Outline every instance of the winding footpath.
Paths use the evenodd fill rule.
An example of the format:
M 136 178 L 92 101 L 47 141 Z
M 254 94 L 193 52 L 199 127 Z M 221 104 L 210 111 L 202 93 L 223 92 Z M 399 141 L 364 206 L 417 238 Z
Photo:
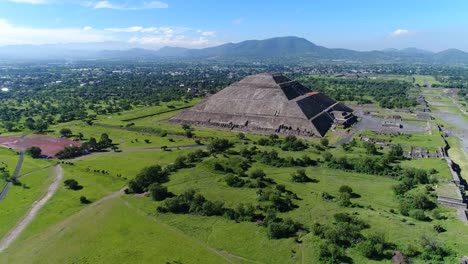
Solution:
M 3 238 L 0 242 L 0 252 L 4 251 L 5 249 L 9 247 L 14 240 L 18 238 L 18 237 L 25 229 L 28 225 L 35 217 L 41 208 L 50 200 L 57 190 L 60 185 L 62 181 L 63 175 L 63 168 L 59 165 L 54 168 L 56 168 L 56 176 L 53 182 L 49 187 L 45 196 L 40 200 L 35 202 L 24 218 L 8 233 Z

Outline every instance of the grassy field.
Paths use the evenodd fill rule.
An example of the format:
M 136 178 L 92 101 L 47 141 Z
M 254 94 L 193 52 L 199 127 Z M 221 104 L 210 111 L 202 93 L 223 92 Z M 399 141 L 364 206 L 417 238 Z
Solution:
M 32 224 L 14 245 L 0 256 L 1 261 L 18 260 L 22 263 L 38 263 L 91 262 L 110 263 L 123 258 L 130 262 L 167 261 L 196 262 L 203 259 L 206 263 L 238 262 L 243 263 L 318 263 L 317 238 L 311 234 L 301 237 L 302 243 L 296 243 L 293 239 L 269 240 L 265 228 L 249 222 L 237 223 L 221 217 L 208 217 L 188 215 L 158 214 L 155 210 L 158 203 L 144 197 L 124 196 L 124 200 L 115 198 L 99 204 L 87 206 L 79 205 L 78 196 L 85 195 L 94 201 L 120 188 L 124 182 L 113 179 L 113 171 L 108 175 L 85 173 L 87 169 L 102 168 L 132 174 L 129 164 L 139 167 L 155 164 L 167 164 L 178 155 L 194 150 L 180 150 L 180 152 L 151 151 L 138 153 L 112 153 L 118 162 L 108 165 L 106 154 L 91 156 L 76 162 L 74 166 L 65 166 L 66 178 L 75 178 L 85 187 L 78 192 L 61 188 Z M 260 168 L 270 177 L 298 195 L 300 200 L 295 201 L 299 208 L 281 215 L 301 222 L 309 229 L 314 222 L 328 222 L 336 212 L 348 212 L 357 214 L 371 225 L 371 229 L 365 232 L 382 231 L 388 239 L 403 248 L 431 230 L 434 224 L 440 223 L 449 230 L 438 237 L 455 250 L 463 249 L 468 243 L 458 239 L 459 231 L 465 226 L 456 219 L 455 212 L 448 209 L 440 209 L 449 220 L 434 220 L 430 222 L 421 222 L 390 212 L 398 207 L 391 186 L 397 182 L 389 178 L 348 172 L 320 167 L 307 167 L 307 174 L 319 181 L 315 183 L 295 183 L 290 181 L 290 174 L 297 168 L 275 168 L 256 163 L 251 169 Z M 194 168 L 184 169 L 172 175 L 170 182 L 165 184 L 175 195 L 189 188 L 195 188 L 210 200 L 223 200 L 230 208 L 240 203 L 256 202 L 256 189 L 228 187 L 223 180 L 223 174 L 214 172 L 208 164 L 219 158 L 209 158 Z M 341 208 L 334 202 L 324 202 L 319 195 L 324 191 L 338 197 L 338 187 L 349 184 L 360 197 L 352 200 L 363 208 Z M 401 165 L 424 168 L 434 167 L 442 174 L 446 173 L 442 163 L 426 161 L 406 161 Z M 370 262 L 352 249 L 349 253 L 356 263 Z M 362 155 L 363 151 L 357 147 L 352 155 Z M 177 252 L 165 246 L 177 243 Z M 134 155 L 134 159 L 124 162 L 128 157 Z M 61 253 L 50 257 L 52 251 Z M 337 148 L 334 152 L 338 154 L 341 150 Z M 165 240 L 156 239 L 164 236 Z M 289 152 L 281 152 L 283 156 Z M 96 224 L 103 228 L 95 228 Z
M 99 137 L 101 133 L 108 133 L 123 151 L 97 153 L 74 160 L 72 165 L 64 164 L 64 179 L 75 179 L 84 188 L 74 191 L 62 186 L 10 248 L 0 254 L 0 263 L 202 263 L 318 263 L 320 239 L 311 233 L 300 233 L 297 238 L 269 239 L 266 228 L 254 222 L 237 222 L 218 216 L 209 217 L 194 215 L 161 214 L 155 210 L 160 203 L 143 196 L 116 194 L 144 167 L 152 165 L 169 165 L 180 155 L 186 155 L 196 149 L 176 149 L 164 151 L 155 148 L 163 146 L 179 146 L 195 144 L 195 140 L 180 136 L 184 132 L 180 125 L 170 124 L 164 121 L 178 111 L 160 114 L 167 105 L 146 109 L 136 109 L 111 118 L 102 116 L 98 118 L 93 127 L 77 121 L 51 127 L 56 135 L 61 128 L 68 127 L 75 133 L 82 132 L 86 137 Z M 364 235 L 379 231 L 400 250 L 406 251 L 408 245 L 417 245 L 421 236 L 430 235 L 449 247 L 454 254 L 446 262 L 456 262 L 456 256 L 467 255 L 468 233 L 464 232 L 466 225 L 459 221 L 454 210 L 441 207 L 437 209 L 447 220 L 419 221 L 399 214 L 399 202 L 392 189 L 398 181 L 392 178 L 332 169 L 324 165 L 306 168 L 306 174 L 317 181 L 309 183 L 293 183 L 290 176 L 298 167 L 272 167 L 254 161 L 248 171 L 263 169 L 267 176 L 296 194 L 300 198 L 294 201 L 298 208 L 278 215 L 282 218 L 290 218 L 303 224 L 309 231 L 314 223 L 331 223 L 335 213 L 348 212 L 369 223 L 370 228 L 363 231 Z M 179 194 L 190 188 L 194 188 L 210 200 L 222 200 L 231 209 L 241 203 L 257 203 L 257 188 L 230 188 L 224 180 L 225 174 L 213 169 L 213 163 L 231 159 L 232 155 L 219 154 L 207 158 L 193 167 L 179 170 L 170 176 L 170 181 L 164 184 L 173 194 Z M 24 182 L 30 189 L 16 188 L 4 205 L 0 202 L 0 236 L 10 228 L 51 181 L 48 171 L 41 171 L 25 176 Z M 438 194 L 452 194 L 453 187 L 446 184 L 451 178 L 445 161 L 437 159 L 400 161 L 399 165 L 406 168 L 436 169 L 440 185 L 434 186 Z M 391 139 L 393 144 L 424 147 L 433 150 L 445 145 L 435 128 L 431 135 L 420 133 L 396 136 L 372 136 Z M 210 137 L 224 137 L 235 143 L 234 151 L 250 145 L 265 135 L 248 134 L 246 140 L 238 139 L 238 132 L 195 127 L 194 134 L 207 144 Z M 321 194 L 326 192 L 335 197 L 339 196 L 339 187 L 348 184 L 357 196 L 351 200 L 357 207 L 343 208 L 335 201 L 324 201 Z M 302 151 L 284 151 L 277 147 L 255 145 L 261 150 L 276 150 L 280 157 L 299 158 L 306 154 L 313 159 L 322 158 L 323 153 L 312 147 Z M 334 157 L 358 158 L 367 157 L 364 147 L 355 147 L 348 151 L 338 147 L 327 149 Z M 135 129 L 163 129 L 169 133 L 165 138 L 155 134 L 125 130 L 123 119 L 147 116 L 133 121 Z M 468 160 L 453 138 L 449 138 L 452 147 L 449 154 L 461 165 L 468 164 Z M 0 160 L 5 160 L 10 170 L 15 166 L 18 156 L 14 152 L 0 149 Z M 353 247 L 346 251 L 355 263 L 377 263 L 364 257 Z M 26 158 L 24 171 L 30 171 L 52 163 Z M 438 234 L 432 227 L 438 223 L 448 231 Z M 79 196 L 86 196 L 92 203 L 88 205 L 80 204 Z M 332 143 L 338 140 L 339 135 L 331 134 L 327 136 Z M 416 257 L 413 263 L 428 263 Z M 320 143 L 317 139 L 306 139 L 310 143 Z M 112 197 L 102 201 L 102 197 Z
M 0 202 L 0 237 L 3 237 L 10 229 L 14 227 L 19 220 L 24 216 L 34 202 L 40 199 L 45 193 L 53 178 L 52 169 L 47 169 L 33 173 L 22 178 L 21 181 L 26 187 L 13 185 L 10 189 L 5 199 Z
M 371 131 L 367 131 L 360 133 L 357 137 L 360 135 L 366 135 L 373 138 L 377 138 L 390 140 L 389 143 L 392 144 L 400 144 L 408 150 L 410 146 L 414 146 L 428 149 L 434 151 L 445 145 L 445 144 L 437 129 L 432 129 L 432 134 L 430 135 L 426 133 L 416 133 L 397 135 L 380 135 Z
M 59 224 L 47 229 L 43 232 L 24 241 L 20 244 L 16 243 L 12 248 L 6 251 L 0 259 L 0 263 L 115 263 L 123 261 L 129 263 L 221 263 L 230 258 L 224 254 L 195 241 L 183 233 L 151 218 L 128 205 L 123 199 L 117 197 L 87 209 Z

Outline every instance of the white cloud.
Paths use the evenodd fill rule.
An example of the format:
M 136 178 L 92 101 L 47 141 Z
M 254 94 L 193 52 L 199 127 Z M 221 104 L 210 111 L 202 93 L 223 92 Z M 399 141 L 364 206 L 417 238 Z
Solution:
M 238 17 L 240 18 L 237 18 L 233 20 L 233 24 L 237 24 L 238 25 L 244 22 L 244 18 L 242 17 Z
M 34 28 L 18 26 L 11 24 L 6 19 L 0 19 L 0 45 L 31 44 L 40 44 L 63 43 L 75 43 L 98 42 L 114 40 L 114 38 L 106 32 L 97 30 L 88 30 L 92 27 L 76 28 Z
M 175 36 L 165 35 L 160 36 L 154 36 L 134 37 L 129 39 L 129 42 L 133 44 L 137 44 L 145 46 L 159 47 L 168 46 L 183 47 L 198 48 L 210 46 L 217 44 L 217 43 L 205 37 L 201 36 L 197 37 L 193 37 L 182 35 Z
M 119 28 L 109 28 L 105 30 L 116 32 L 122 32 L 134 35 L 130 37 L 129 42 L 135 45 L 149 46 L 154 48 L 159 47 L 166 46 L 189 47 L 193 48 L 196 47 L 208 47 L 219 43 L 214 40 L 215 32 L 213 31 L 196 30 L 190 28 L 165 26 L 161 27 L 149 27 L 133 26 L 135 27 Z
M 87 26 L 83 27 L 84 32 L 85 31 L 88 31 L 94 29 L 90 26 Z
M 202 31 L 199 33 L 203 36 L 207 37 L 211 37 L 215 36 L 215 32 L 213 31 Z
M 401 36 L 408 35 L 412 32 L 410 30 L 404 29 L 396 29 L 396 30 L 390 33 L 389 36 L 392 37 L 396 37 Z
M 48 2 L 48 0 L 7 0 L 10 2 L 20 3 L 35 4 L 35 5 L 40 4 L 47 4 Z
M 104 30 L 112 32 L 121 33 L 145 33 L 160 34 L 169 35 L 176 34 L 180 34 L 188 31 L 192 31 L 193 30 L 189 28 L 179 27 L 171 27 L 167 26 L 157 27 L 150 27 L 134 26 L 130 26 L 132 27 L 114 28 L 105 28 Z M 199 31 L 200 34 L 204 31 Z
M 126 10 L 133 10 L 154 9 L 161 9 L 168 8 L 168 4 L 160 1 L 143 2 L 142 4 L 138 5 L 116 4 L 112 3 L 109 1 L 100 1 L 96 2 L 85 2 L 84 5 L 88 7 L 90 7 L 94 9 L 105 9 Z

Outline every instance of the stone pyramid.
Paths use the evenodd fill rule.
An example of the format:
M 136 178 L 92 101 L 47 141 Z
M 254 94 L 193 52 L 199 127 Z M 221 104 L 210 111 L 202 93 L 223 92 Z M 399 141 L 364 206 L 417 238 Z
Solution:
M 252 75 L 232 84 L 193 107 L 182 112 L 170 119 L 171 122 L 239 130 L 244 131 L 273 133 L 323 137 L 334 123 L 347 125 L 355 121 L 352 109 L 318 92 L 313 92 L 298 82 L 291 80 L 281 74 L 264 73 Z

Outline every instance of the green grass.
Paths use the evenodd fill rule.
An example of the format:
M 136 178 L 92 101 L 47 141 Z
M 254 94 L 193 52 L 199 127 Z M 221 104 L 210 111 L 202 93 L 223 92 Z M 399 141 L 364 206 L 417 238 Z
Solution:
M 73 161 L 74 165 L 63 165 L 66 179 L 75 179 L 85 188 L 73 192 L 61 185 L 57 192 L 14 244 L 0 256 L 0 263 L 113 263 L 117 262 L 140 263 L 173 263 L 177 261 L 184 263 L 317 263 L 319 239 L 310 233 L 300 235 L 301 243 L 297 243 L 294 238 L 275 240 L 268 239 L 265 228 L 254 223 L 246 222 L 237 223 L 222 217 L 208 217 L 189 215 L 159 214 L 156 209 L 159 203 L 148 198 L 129 195 L 113 198 L 100 203 L 95 201 L 120 189 L 144 167 L 157 164 L 164 166 L 174 161 L 177 156 L 184 155 L 195 150 L 187 149 L 167 151 L 141 149 L 148 147 L 193 144 L 193 139 L 173 136 L 175 143 L 168 140 L 171 136 L 163 137 L 120 129 L 85 125 L 80 122 L 73 122 L 52 127 L 57 131 L 62 127 L 70 127 L 74 133 L 81 132 L 87 137 L 96 137 L 105 132 L 122 148 L 123 152 L 96 153 Z M 454 210 L 442 208 L 438 209 L 449 219 L 421 222 L 398 214 L 398 201 L 391 188 L 397 181 L 392 178 L 335 170 L 320 166 L 306 168 L 307 175 L 319 181 L 315 183 L 295 183 L 290 181 L 290 174 L 299 168 L 275 168 L 255 162 L 250 170 L 262 168 L 271 179 L 297 194 L 300 199 L 293 201 L 299 208 L 278 215 L 283 218 L 291 218 L 302 223 L 310 229 L 314 222 L 331 223 L 335 212 L 351 212 L 370 224 L 371 228 L 363 233 L 382 232 L 386 238 L 403 251 L 408 244 L 416 244 L 422 235 L 436 236 L 458 255 L 466 254 L 463 250 L 468 247 L 468 232 L 461 232 L 466 226 L 458 220 Z M 212 170 L 210 165 L 217 159 L 227 159 L 221 155 L 206 159 L 192 168 L 180 170 L 170 176 L 170 181 L 164 184 L 171 192 L 178 194 L 189 188 L 194 188 L 211 200 L 223 200 L 228 207 L 234 207 L 240 203 L 257 203 L 257 188 L 234 188 L 227 186 L 223 179 L 225 175 Z M 441 185 L 437 187 L 438 194 L 451 193 L 452 189 L 443 182 L 451 178 L 446 163 L 437 159 L 402 161 L 401 166 L 437 170 Z M 409 136 L 376 136 L 392 138 L 392 143 L 429 148 L 433 150 L 444 145 L 437 131 L 433 130 L 432 135 L 420 133 Z M 341 209 L 335 201 L 323 201 L 320 194 L 327 192 L 337 197 L 340 185 L 349 185 L 360 197 L 351 200 L 361 207 Z M 163 121 L 176 113 L 167 113 L 135 120 L 135 127 L 148 127 L 164 129 L 172 133 L 183 133 L 181 126 L 167 123 Z M 220 137 L 227 138 L 236 143 L 235 149 L 239 150 L 245 143 L 236 137 L 239 132 L 195 127 L 194 134 L 200 137 Z M 316 160 L 322 154 L 312 148 L 302 151 L 283 151 L 275 147 L 256 146 L 261 150 L 277 150 L 280 156 L 297 158 L 306 154 Z M 334 156 L 363 157 L 367 155 L 362 147 L 356 147 L 347 153 L 340 147 L 328 149 Z M 376 263 L 363 257 L 353 248 L 347 252 L 355 263 Z M 462 150 L 457 148 L 453 138 L 448 139 L 454 147 L 450 154 L 458 163 L 463 162 Z M 118 118 L 148 114 L 155 109 L 124 113 Z M 17 158 L 16 154 L 4 150 L 5 159 L 14 164 Z M 84 206 L 78 201 L 82 194 L 95 203 Z M 264 135 L 248 134 L 248 146 Z M 437 235 L 432 228 L 437 223 L 448 231 Z M 37 161 L 28 159 L 25 169 L 32 169 L 38 165 Z M 101 122 L 118 126 L 123 123 L 98 119 L 97 123 Z M 336 141 L 336 135 L 330 134 L 329 139 Z M 311 139 L 307 142 L 319 143 L 317 139 Z M 145 138 L 150 139 L 152 143 L 143 143 Z M 425 263 L 417 258 L 414 263 Z
M 44 195 L 53 178 L 53 169 L 47 169 L 45 170 L 36 172 L 22 178 L 21 181 L 26 187 L 12 185 L 7 195 L 4 200 L 0 201 L 0 237 L 2 237 L 22 219 L 34 202 L 41 199 Z
M 373 132 L 369 131 L 362 132 L 359 134 L 364 134 L 369 136 L 373 138 L 378 138 L 391 140 L 390 144 L 400 144 L 409 149 L 410 146 L 414 146 L 424 148 L 433 151 L 437 150 L 439 148 L 444 146 L 445 144 L 437 129 L 432 129 L 432 134 L 430 135 L 426 133 L 416 133 L 397 135 L 379 135 Z
M 435 77 L 430 75 L 413 75 L 413 76 L 415 79 L 415 83 L 419 84 L 420 86 L 424 85 L 424 80 L 426 80 L 429 85 L 435 84 L 439 84 L 439 82 L 435 80 Z
M 177 230 L 160 223 L 131 207 L 122 199 L 117 197 L 106 201 L 76 215 L 59 224 L 45 230 L 40 235 L 34 236 L 21 243 L 15 243 L 10 249 L 6 251 L 0 259 L 0 263 L 116 263 L 120 262 L 131 263 L 172 263 L 176 261 L 183 263 L 219 263 L 226 262 L 227 256 L 196 241 Z

